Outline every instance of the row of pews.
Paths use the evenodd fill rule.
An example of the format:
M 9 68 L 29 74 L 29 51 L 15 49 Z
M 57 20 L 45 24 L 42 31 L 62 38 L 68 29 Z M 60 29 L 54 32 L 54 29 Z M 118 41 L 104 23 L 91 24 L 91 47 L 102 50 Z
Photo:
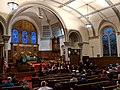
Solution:
M 93 87 L 96 87 L 98 84 L 101 88 L 101 90 L 104 90 L 102 89 L 106 90 L 110 90 L 117 87 L 117 85 L 112 86 L 104 87 L 105 83 L 109 82 L 107 80 L 107 78 L 101 78 L 99 74 L 98 75 L 94 75 L 88 76 L 87 75 L 88 83 L 84 84 L 80 84 L 75 82 L 70 82 L 70 79 L 73 77 L 69 74 L 65 74 L 67 75 L 60 76 L 56 76 L 42 77 L 38 78 L 40 77 L 32 77 L 32 88 L 36 88 L 37 86 L 39 89 L 41 81 L 45 80 L 46 81 L 48 82 L 48 86 L 54 88 L 55 83 L 61 83 L 62 87 L 62 90 L 93 90 Z M 115 74 L 114 77 L 115 83 L 118 79 L 117 78 L 117 74 Z M 78 74 L 77 78 L 80 79 L 80 77 Z
M 4 83 L 7 79 L 7 76 L 11 74 L 13 74 L 17 77 L 15 78 L 20 82 L 18 83 L 22 83 L 22 80 L 27 77 L 30 79 L 26 81 L 32 82 L 31 81 L 31 76 L 32 76 L 34 72 L 19 72 L 21 73 L 17 72 L 15 73 L 8 73 L 0 75 L 3 77 L 1 77 L 3 80 Z M 0 85 L 0 90 L 24 90 L 23 86 L 18 86 L 6 87 L 2 87 L 2 85 Z
M 55 88 L 54 87 L 55 83 L 61 83 L 62 87 L 62 90 L 93 90 L 93 87 L 97 86 L 95 85 L 100 85 L 102 87 L 101 90 L 112 90 L 117 87 L 119 86 L 115 85 L 111 86 L 104 87 L 104 86 L 107 81 L 107 79 L 105 78 L 101 78 L 99 74 L 95 75 L 88 75 L 87 77 L 88 81 L 89 82 L 85 84 L 81 84 L 74 82 L 70 82 L 70 80 L 72 77 L 68 72 L 67 74 L 55 75 L 52 74 L 47 76 L 41 77 L 32 77 L 30 81 L 32 81 L 32 88 L 35 88 L 32 90 L 37 90 L 40 86 L 41 81 L 45 80 L 46 81 L 48 82 L 48 86 Z M 13 86 L 11 87 L 1 87 L 0 90 L 24 90 L 22 86 Z M 17 78 L 21 76 L 26 76 L 28 76 L 24 74 L 27 74 L 30 76 L 32 75 L 29 73 L 27 73 L 23 74 L 22 72 L 23 75 L 21 75 L 21 74 L 17 76 Z M 114 80 L 115 82 L 118 81 L 117 76 L 117 74 L 114 75 Z M 77 77 L 79 80 L 80 76 L 80 75 L 78 75 Z

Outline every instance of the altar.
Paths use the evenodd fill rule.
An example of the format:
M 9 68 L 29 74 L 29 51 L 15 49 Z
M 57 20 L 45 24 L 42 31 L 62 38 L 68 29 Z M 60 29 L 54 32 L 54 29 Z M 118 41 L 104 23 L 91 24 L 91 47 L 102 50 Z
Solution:
M 16 63 L 16 60 L 20 59 L 24 62 L 30 61 L 34 60 L 32 61 L 36 61 L 38 56 L 38 44 L 33 44 L 35 45 L 31 44 L 12 44 L 12 55 L 13 63 Z

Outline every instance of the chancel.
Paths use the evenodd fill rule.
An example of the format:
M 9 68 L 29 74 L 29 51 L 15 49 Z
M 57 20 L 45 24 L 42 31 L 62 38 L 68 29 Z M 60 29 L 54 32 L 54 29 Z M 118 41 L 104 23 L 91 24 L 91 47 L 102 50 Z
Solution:
M 61 90 L 112 90 L 116 90 L 120 89 L 119 80 L 120 82 L 120 46 L 120 0 L 1 0 L 0 11 L 0 90 L 29 90 L 41 90 L 41 88 L 48 89 L 58 90 L 58 88 Z M 8 84 L 6 87 L 6 83 Z

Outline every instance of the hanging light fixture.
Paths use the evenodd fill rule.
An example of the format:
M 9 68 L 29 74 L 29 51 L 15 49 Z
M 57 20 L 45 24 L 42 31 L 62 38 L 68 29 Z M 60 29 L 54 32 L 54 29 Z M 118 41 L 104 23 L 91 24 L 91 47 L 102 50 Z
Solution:
M 8 2 L 7 4 L 11 10 L 13 10 L 17 9 L 19 5 L 13 1 Z
M 86 29 L 87 28 L 91 28 L 93 26 L 88 22 L 89 23 L 85 24 Z M 88 3 L 87 5 L 87 13 L 86 18 L 89 22 L 88 10 Z

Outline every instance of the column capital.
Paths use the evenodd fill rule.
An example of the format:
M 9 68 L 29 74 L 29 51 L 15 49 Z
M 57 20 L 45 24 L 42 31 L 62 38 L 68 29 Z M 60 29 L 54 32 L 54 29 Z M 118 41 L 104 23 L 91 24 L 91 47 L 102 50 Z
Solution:
M 80 43 L 79 41 L 78 46 L 81 48 L 83 45 L 83 43 Z
M 2 35 L 3 41 L 3 42 L 7 43 L 9 40 L 11 36 L 7 35 Z
M 64 42 L 65 47 L 66 46 L 69 46 L 69 42 Z

